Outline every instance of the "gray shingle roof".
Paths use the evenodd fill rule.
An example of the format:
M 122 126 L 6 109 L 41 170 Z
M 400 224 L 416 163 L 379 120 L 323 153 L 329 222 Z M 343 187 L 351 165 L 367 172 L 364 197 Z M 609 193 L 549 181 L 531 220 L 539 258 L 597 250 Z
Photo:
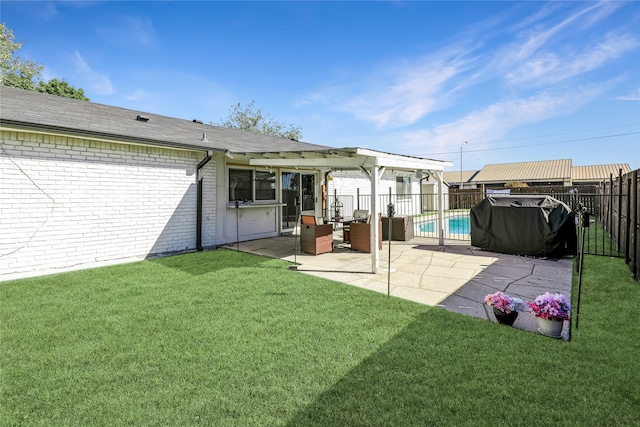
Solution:
M 268 151 L 300 151 L 327 150 L 331 147 L 312 144 L 231 129 L 139 111 L 23 90 L 0 85 L 0 124 L 27 130 L 36 129 L 79 136 L 191 149 L 222 151 L 230 151 L 234 153 L 256 153 Z M 150 118 L 145 122 L 136 119 L 138 115 Z M 208 142 L 201 141 L 205 132 Z

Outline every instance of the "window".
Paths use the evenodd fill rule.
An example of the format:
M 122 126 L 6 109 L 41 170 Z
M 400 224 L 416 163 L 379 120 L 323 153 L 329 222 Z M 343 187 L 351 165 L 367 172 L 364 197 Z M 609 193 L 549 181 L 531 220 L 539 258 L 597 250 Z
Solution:
M 251 201 L 253 200 L 252 189 L 252 170 L 247 170 L 229 169 L 229 201 L 245 201 L 243 200 Z
M 262 171 L 255 171 L 255 201 L 275 201 L 276 197 L 276 176 L 274 172 Z
M 250 202 L 263 201 L 275 201 L 276 197 L 276 176 L 275 172 L 263 171 L 259 171 L 248 169 L 229 169 L 229 201 L 246 201 Z
M 411 185 L 409 177 L 396 177 L 396 194 L 398 199 L 410 198 L 411 192 Z

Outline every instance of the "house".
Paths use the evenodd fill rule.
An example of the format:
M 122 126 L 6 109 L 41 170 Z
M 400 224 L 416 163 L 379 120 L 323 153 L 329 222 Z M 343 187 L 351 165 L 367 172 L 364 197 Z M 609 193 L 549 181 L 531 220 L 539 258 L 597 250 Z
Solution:
M 583 166 L 573 166 L 571 159 L 538 161 L 485 165 L 480 171 L 463 171 L 464 188 L 503 188 L 506 183 L 515 181 L 524 182 L 530 187 L 541 186 L 558 186 L 569 187 L 577 185 L 596 185 L 609 180 L 610 176 L 617 177 L 620 171 L 624 174 L 630 172 L 629 164 L 614 164 Z M 460 180 L 460 172 L 450 172 L 444 173 L 444 179 L 450 185 L 459 188 Z
M 625 164 L 612 164 L 583 166 L 576 166 L 572 167 L 572 181 L 573 185 L 598 185 L 611 179 L 615 180 L 620 175 L 624 175 L 632 171 L 628 164 L 624 163 Z
M 530 186 L 547 185 L 554 185 L 571 186 L 571 160 L 567 159 L 562 160 L 540 161 L 485 165 L 472 179 L 473 183 L 478 187 L 483 186 L 487 188 L 503 188 L 505 183 L 515 181 L 527 183 Z
M 473 181 L 473 177 L 480 171 L 476 170 L 462 170 L 462 182 L 461 179 L 461 171 L 448 171 L 444 173 L 444 178 L 447 183 L 452 187 L 459 189 L 461 188 L 461 181 L 466 189 L 477 188 Z
M 370 182 L 373 214 L 381 210 L 377 203 L 380 176 L 386 169 L 408 174 L 426 171 L 441 183 L 443 169 L 451 163 L 359 148 L 335 148 L 208 125 L 199 120 L 187 120 L 0 86 L 0 279 L 12 278 L 142 259 L 162 254 L 205 249 L 239 241 L 276 236 L 294 229 L 298 210 L 311 210 L 322 216 L 322 190 L 326 173 L 334 169 L 366 171 Z M 378 270 L 379 252 L 372 250 L 372 271 Z

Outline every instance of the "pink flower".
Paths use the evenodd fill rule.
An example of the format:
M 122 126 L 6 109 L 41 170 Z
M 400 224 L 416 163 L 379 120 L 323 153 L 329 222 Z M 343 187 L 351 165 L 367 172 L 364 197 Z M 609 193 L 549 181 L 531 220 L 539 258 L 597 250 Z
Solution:
M 519 298 L 513 298 L 508 295 L 499 291 L 493 294 L 489 294 L 485 296 L 484 301 L 490 306 L 507 314 L 511 313 L 513 311 L 524 311 L 525 307 L 523 301 Z

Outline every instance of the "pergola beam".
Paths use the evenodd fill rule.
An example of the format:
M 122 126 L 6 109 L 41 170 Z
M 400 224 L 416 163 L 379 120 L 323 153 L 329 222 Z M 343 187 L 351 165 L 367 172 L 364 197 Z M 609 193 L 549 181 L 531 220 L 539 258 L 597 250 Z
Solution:
M 443 175 L 444 167 L 453 165 L 449 162 L 401 155 L 360 148 L 344 148 L 327 150 L 291 152 L 283 153 L 255 153 L 255 157 L 248 153 L 243 153 L 249 157 L 249 164 L 254 166 L 302 168 L 310 168 L 329 171 L 334 170 L 362 170 L 371 182 L 371 216 L 370 227 L 371 267 L 372 273 L 379 274 L 380 256 L 380 250 L 378 244 L 380 237 L 378 225 L 378 217 L 380 213 L 379 198 L 379 183 L 382 175 L 385 171 L 418 173 L 418 171 L 429 170 L 439 184 L 438 199 L 439 197 L 438 209 L 439 213 L 438 228 L 440 244 L 444 244 L 443 233 L 444 216 Z
M 267 166 L 290 167 L 300 167 L 321 168 L 329 170 L 339 168 L 359 169 L 364 164 L 366 159 L 358 158 L 330 157 L 326 158 L 322 157 L 314 158 L 304 158 L 301 157 L 297 158 L 253 158 L 249 160 L 249 164 L 253 166 Z

